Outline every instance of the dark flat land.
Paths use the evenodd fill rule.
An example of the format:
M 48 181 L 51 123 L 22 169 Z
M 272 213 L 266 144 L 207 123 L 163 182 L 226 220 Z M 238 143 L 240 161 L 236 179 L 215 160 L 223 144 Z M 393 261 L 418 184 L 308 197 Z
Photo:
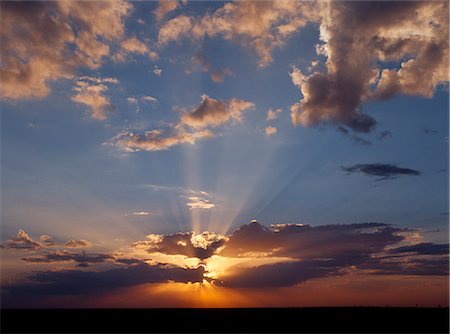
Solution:
M 11 309 L 1 310 L 1 333 L 8 333 L 449 333 L 449 308 L 387 308 L 353 307 L 351 308 L 263 308 L 241 309 L 43 309 L 25 310 Z

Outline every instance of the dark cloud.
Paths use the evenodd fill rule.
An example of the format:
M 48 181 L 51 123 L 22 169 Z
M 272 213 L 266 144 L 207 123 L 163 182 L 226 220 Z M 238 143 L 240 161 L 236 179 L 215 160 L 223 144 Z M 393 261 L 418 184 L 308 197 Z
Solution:
M 308 260 L 306 261 L 300 261 L 284 263 L 280 263 L 250 268 L 241 268 L 237 274 L 223 277 L 218 284 L 225 286 L 232 287 L 260 288 L 277 287 L 290 286 L 312 279 L 326 276 L 336 272 L 340 267 L 332 260 Z
M 27 262 L 40 263 L 67 262 L 78 262 L 80 266 L 87 266 L 91 263 L 101 263 L 106 261 L 113 260 L 113 258 L 111 255 L 103 254 L 90 254 L 85 252 L 79 253 L 74 253 L 63 250 L 57 250 L 57 251 L 40 256 L 23 258 L 21 259 Z
M 428 134 L 434 135 L 438 134 L 438 131 L 434 129 L 423 128 L 422 131 L 423 133 Z
M 291 258 L 283 262 L 247 267 L 237 265 L 222 276 L 218 278 L 218 284 L 233 287 L 252 287 L 256 288 L 289 286 L 303 282 L 311 279 L 336 275 L 344 275 L 350 270 L 359 270 L 367 273 L 389 275 L 446 275 L 448 271 L 448 245 L 441 245 L 426 243 L 390 248 L 405 239 L 403 234 L 406 230 L 379 223 L 366 223 L 342 225 L 329 225 L 312 227 L 308 225 L 275 225 L 270 228 L 265 227 L 255 222 L 240 228 L 231 235 L 220 255 L 225 256 L 251 256 L 252 252 L 264 252 L 269 253 L 268 257 L 281 256 Z M 439 258 L 427 258 L 426 255 L 434 255 Z
M 72 240 L 68 240 L 64 245 L 65 247 L 72 248 L 83 248 L 90 247 L 91 245 L 91 243 L 85 240 L 76 240 L 70 239 Z
M 123 268 L 118 268 L 100 272 L 90 271 L 73 270 L 36 272 L 32 276 L 28 277 L 28 282 L 5 287 L 2 296 L 7 299 L 24 296 L 34 297 L 44 295 L 57 295 L 105 292 L 118 288 L 149 283 L 161 283 L 170 281 L 187 283 L 190 282 L 202 282 L 203 278 L 204 268 L 189 269 L 160 265 L 150 265 L 141 263 Z
M 307 225 L 277 225 L 268 228 L 256 222 L 240 227 L 231 235 L 220 254 L 231 256 L 241 256 L 249 252 L 270 252 L 272 256 L 285 256 L 306 259 L 324 258 L 338 256 L 358 256 L 381 250 L 388 245 L 397 243 L 404 238 L 397 234 L 403 230 L 380 223 L 367 223 L 343 225 L 327 225 L 314 227 Z
M 419 243 L 414 245 L 398 247 L 390 250 L 389 253 L 399 254 L 400 253 L 414 253 L 424 255 L 436 255 L 436 254 L 440 255 L 449 254 L 449 245 L 447 244 L 420 243 Z
M 345 125 L 355 132 L 369 132 L 375 128 L 376 120 L 363 112 L 364 102 L 387 99 L 399 94 L 414 95 L 432 97 L 438 85 L 448 83 L 448 39 L 448 2 L 432 1 L 416 1 L 412 2 L 394 1 L 335 1 L 316 4 L 322 44 L 317 47 L 318 54 L 326 57 L 326 70 L 319 69 L 309 74 L 305 74 L 295 67 L 291 74 L 293 82 L 300 90 L 302 96 L 299 102 L 291 106 L 292 124 L 308 126 L 326 123 Z M 387 63 L 397 63 L 397 68 L 387 67 Z
M 337 129 L 340 132 L 345 136 L 350 138 L 355 142 L 353 143 L 365 146 L 371 146 L 372 144 L 372 142 L 360 136 L 354 134 L 350 132 L 350 130 L 342 126 L 338 126 Z
M 374 176 L 379 177 L 376 181 L 387 180 L 392 180 L 404 175 L 415 176 L 422 175 L 419 171 L 407 168 L 404 168 L 389 164 L 375 163 L 371 164 L 357 164 L 353 166 L 345 167 L 341 167 L 341 169 L 349 174 L 358 173 L 362 173 L 370 176 Z

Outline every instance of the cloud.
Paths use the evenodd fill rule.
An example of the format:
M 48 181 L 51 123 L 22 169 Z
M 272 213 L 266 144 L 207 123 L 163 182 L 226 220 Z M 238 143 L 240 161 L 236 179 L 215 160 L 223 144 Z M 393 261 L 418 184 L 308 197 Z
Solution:
M 144 96 L 141 98 L 145 101 L 152 102 L 158 102 L 158 101 L 155 97 L 149 96 Z
M 397 254 L 404 253 L 413 253 L 423 255 L 448 255 L 449 251 L 449 245 L 447 244 L 420 243 L 418 244 L 398 247 L 389 250 L 389 253 Z
M 145 253 L 146 257 L 155 259 L 167 257 L 177 259 L 178 265 L 165 265 L 151 259 L 145 260 L 124 254 L 117 257 L 107 254 L 74 253 L 64 250 L 41 254 L 37 256 L 22 258 L 29 263 L 48 263 L 73 262 L 82 267 L 106 263 L 110 266 L 121 266 L 106 270 L 69 270 L 33 272 L 26 280 L 2 288 L 2 296 L 10 300 L 20 296 L 32 296 L 89 293 L 109 291 L 117 288 L 149 283 L 178 282 L 202 282 L 206 279 L 217 286 L 255 288 L 279 287 L 292 286 L 313 279 L 359 273 L 366 275 L 399 275 L 448 276 L 448 244 L 437 244 L 426 242 L 417 243 L 407 236 L 415 230 L 374 222 L 313 226 L 301 224 L 277 224 L 267 227 L 255 222 L 244 225 L 227 236 L 209 232 L 198 234 L 191 232 L 183 232 L 172 234 L 149 234 L 145 240 L 133 242 L 131 254 Z M 211 268 L 224 269 L 213 273 Z M 22 239 L 31 239 L 21 233 Z M 187 259 L 198 260 L 188 264 Z M 145 263 L 151 260 L 153 265 Z
M 147 151 L 154 151 L 167 150 L 173 146 L 186 143 L 193 144 L 199 139 L 213 137 L 213 134 L 209 129 L 192 132 L 187 132 L 183 130 L 178 130 L 168 136 L 162 137 L 164 131 L 160 130 L 154 130 L 148 131 L 143 134 L 138 134 L 128 131 L 121 132 L 112 139 L 110 143 L 114 146 L 120 149 L 128 152 Z
M 167 14 L 173 11 L 178 8 L 179 2 L 180 1 L 174 0 L 160 0 L 158 3 L 158 7 L 154 11 L 155 17 L 157 21 L 161 21 Z
M 291 74 L 293 82 L 299 88 L 302 95 L 301 101 L 291 106 L 291 117 L 294 125 L 310 126 L 325 123 L 343 125 L 356 132 L 370 132 L 375 128 L 376 120 L 363 112 L 363 104 L 368 101 L 382 100 L 401 94 L 431 97 L 438 86 L 448 81 L 448 2 L 348 2 L 321 2 L 316 6 L 319 13 L 320 37 L 322 42 L 317 48 L 319 54 L 326 57 L 326 71 L 317 70 L 310 74 L 304 74 L 296 67 Z M 398 68 L 387 68 L 389 63 L 399 64 Z
M 275 135 L 277 132 L 277 128 L 272 126 L 269 126 L 265 128 L 265 131 L 266 135 L 270 137 L 271 136 Z
M 118 53 L 113 56 L 113 59 L 117 62 L 122 62 L 126 61 L 128 55 L 133 54 L 143 55 L 147 55 L 151 60 L 156 60 L 159 58 L 157 53 L 149 49 L 147 45 L 138 39 L 134 36 L 124 40 L 120 44 L 120 49 Z
M 65 247 L 72 248 L 82 248 L 91 247 L 92 244 L 89 241 L 85 240 L 78 240 L 70 239 L 72 240 L 68 240 L 64 245 Z
M 137 216 L 148 216 L 152 213 L 145 211 L 136 211 L 132 213 L 132 215 Z
M 109 292 L 113 289 L 151 283 L 180 282 L 184 283 L 193 282 L 202 282 L 203 278 L 204 268 L 188 269 L 162 265 L 150 265 L 142 263 L 138 263 L 124 268 L 117 268 L 101 272 L 75 270 L 53 271 L 45 271 L 37 272 L 28 278 L 29 282 L 5 287 L 2 292 L 2 296 L 8 300 L 13 301 L 15 297 L 27 296 L 27 298 L 48 295 L 69 295 L 89 293 Z
M 0 37 L 2 41 L 2 65 L 0 69 L 0 99 L 9 100 L 40 98 L 47 96 L 50 92 L 50 82 L 60 79 L 70 79 L 77 68 L 82 67 L 90 69 L 95 69 L 101 66 L 103 58 L 109 55 L 109 44 L 122 36 L 124 31 L 124 18 L 131 12 L 132 5 L 125 1 L 120 0 L 111 2 L 94 2 L 84 3 L 73 1 L 43 2 L 5 2 L 1 4 L 2 18 L 2 28 L 0 32 Z
M 183 38 L 187 38 L 197 42 L 206 37 L 212 38 L 219 37 L 229 40 L 251 49 L 258 55 L 258 64 L 262 67 L 267 66 L 272 60 L 272 52 L 275 48 L 283 46 L 288 38 L 308 22 L 307 17 L 315 15 L 311 4 L 293 1 L 240 1 L 225 4 L 211 13 L 207 13 L 200 17 L 189 17 L 185 15 L 180 15 L 170 20 L 160 28 L 158 35 L 158 43 L 163 46 L 173 41 L 178 41 Z
M 356 144 L 362 145 L 365 146 L 371 146 L 372 144 L 372 142 L 360 136 L 350 132 L 351 131 L 342 126 L 338 126 L 337 129 L 337 130 L 345 136 L 351 139 Z
M 380 132 L 378 136 L 379 139 L 381 140 L 386 138 L 390 138 L 392 137 L 392 133 L 388 130 L 383 130 L 385 131 Z
M 109 83 L 117 83 L 117 80 L 114 81 L 107 77 L 105 81 L 99 78 L 93 78 L 94 80 L 90 77 L 81 77 L 76 83 L 76 85 L 73 89 L 75 93 L 70 99 L 73 101 L 87 106 L 91 117 L 96 120 L 105 120 L 107 117 L 107 113 L 113 111 L 115 107 L 107 96 L 103 95 L 110 89 L 104 84 Z
M 89 254 L 85 252 L 79 253 L 74 253 L 64 250 L 57 250 L 52 253 L 48 253 L 40 256 L 32 257 L 22 258 L 23 261 L 34 263 L 48 263 L 71 262 L 77 262 L 79 267 L 86 267 L 93 263 L 101 263 L 115 259 L 111 255 L 105 254 Z M 71 245 L 67 246 L 67 244 L 64 246 L 75 248 Z M 79 248 L 80 246 L 74 246 Z M 81 246 L 82 248 L 86 246 Z
M 216 283 L 225 286 L 255 288 L 291 286 L 315 278 L 348 274 L 349 270 L 376 275 L 448 275 L 448 245 L 438 245 L 429 243 L 412 245 L 392 248 L 405 240 L 404 230 L 381 223 L 370 223 L 312 226 L 299 224 L 291 225 L 278 224 L 268 228 L 254 222 L 250 224 L 242 226 L 231 235 L 219 253 L 220 256 L 231 257 L 244 257 L 256 252 L 265 252 L 266 257 L 286 256 L 291 260 L 275 263 L 249 266 L 235 265 L 218 277 Z M 423 257 L 431 254 L 439 257 L 435 258 Z
M 314 227 L 307 225 L 277 225 L 268 228 L 256 222 L 247 225 L 243 225 L 230 236 L 221 254 L 225 256 L 241 256 L 249 252 L 270 252 L 271 256 L 287 256 L 295 258 L 308 259 L 342 256 L 363 256 L 371 252 L 380 251 L 388 245 L 397 243 L 404 239 L 398 234 L 403 230 L 380 223 L 366 223 L 342 225 L 327 225 Z
M 240 122 L 242 119 L 242 112 L 248 109 L 252 109 L 256 106 L 251 102 L 233 98 L 229 100 L 218 100 L 211 98 L 205 94 L 201 96 L 201 101 L 200 105 L 190 112 L 182 115 L 181 120 L 181 124 L 189 126 L 193 128 L 204 128 L 208 126 L 213 126 L 213 127 L 221 125 L 230 121 Z
M 45 246 L 43 247 L 47 247 L 55 245 L 55 243 L 52 237 L 47 235 L 41 235 L 39 238 L 41 244 Z
M 158 33 L 158 44 L 163 45 L 167 44 L 171 41 L 176 41 L 181 37 L 189 33 L 192 28 L 192 23 L 191 18 L 185 15 L 180 15 L 170 20 L 161 27 Z
M 166 131 L 157 129 L 148 131 L 142 134 L 136 134 L 130 131 L 124 131 L 115 136 L 109 143 L 114 146 L 128 152 L 143 151 L 156 151 L 169 149 L 173 146 L 185 143 L 195 144 L 198 139 L 214 137 L 214 133 L 207 127 L 216 127 L 232 121 L 237 122 L 241 122 L 243 111 L 255 107 L 253 103 L 234 98 L 227 100 L 216 100 L 206 95 L 202 95 L 200 105 L 196 107 L 191 111 L 184 112 L 181 116 L 179 122 L 172 127 L 172 131 L 168 135 L 164 135 Z
M 162 69 L 157 66 L 155 66 L 152 72 L 157 76 L 161 76 L 162 73 Z
M 232 76 L 233 74 L 232 70 L 227 67 L 215 69 L 213 69 L 211 65 L 204 55 L 200 53 L 198 53 L 192 57 L 192 63 L 195 65 L 199 66 L 201 71 L 206 72 L 210 72 L 211 80 L 216 83 L 222 83 L 224 80 L 225 76 Z M 186 70 L 187 73 L 190 73 L 190 70 Z
M 150 253 L 158 252 L 166 254 L 174 255 L 178 254 L 203 260 L 210 257 L 216 253 L 218 249 L 224 245 L 227 239 L 223 236 L 212 232 L 204 232 L 200 234 L 196 234 L 191 232 L 166 235 L 149 235 L 145 241 L 140 241 L 133 243 L 133 247 L 143 249 Z
M 282 111 L 282 109 L 278 109 L 274 110 L 273 109 L 269 109 L 267 113 L 267 115 L 266 120 L 269 121 L 277 119 L 279 115 Z
M 36 250 L 42 247 L 42 245 L 38 242 L 32 239 L 24 230 L 20 229 L 19 230 L 16 237 L 12 239 L 7 241 L 6 246 L 6 248 L 14 249 L 35 250 Z M 47 239 L 45 235 L 44 238 L 44 244 Z
M 203 198 L 196 196 L 190 196 L 188 197 L 188 201 L 186 204 L 189 208 L 190 210 L 197 209 L 210 209 L 216 206 L 215 205 L 214 203 L 210 203 L 210 200 L 205 198 Z
M 407 168 L 398 167 L 394 165 L 388 164 L 375 163 L 373 164 L 357 164 L 353 166 L 345 167 L 340 168 L 350 174 L 359 172 L 371 176 L 376 176 L 380 178 L 375 181 L 396 179 L 397 178 L 404 175 L 417 176 L 422 175 L 419 171 Z

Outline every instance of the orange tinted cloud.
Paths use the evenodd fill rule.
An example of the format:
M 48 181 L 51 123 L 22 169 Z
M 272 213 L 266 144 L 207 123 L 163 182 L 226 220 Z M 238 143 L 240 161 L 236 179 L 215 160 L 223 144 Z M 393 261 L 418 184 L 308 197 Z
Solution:
M 1 3 L 2 18 L 1 22 L 2 56 L 2 66 L 0 70 L 0 98 L 10 100 L 46 97 L 50 92 L 49 82 L 63 78 L 71 78 L 76 68 L 81 66 L 93 69 L 100 67 L 103 58 L 109 55 L 109 47 L 108 43 L 122 36 L 124 31 L 123 21 L 130 11 L 131 6 L 127 1 L 99 1 L 87 2 L 69 1 L 47 2 L 5 2 Z
M 110 141 L 112 145 L 128 152 L 139 151 L 156 151 L 169 149 L 173 146 L 185 143 L 195 144 L 198 139 L 215 137 L 210 127 L 216 127 L 232 121 L 237 122 L 241 121 L 245 110 L 253 108 L 254 103 L 234 98 L 227 100 L 216 100 L 206 95 L 202 95 L 200 105 L 194 108 L 192 111 L 183 113 L 178 123 L 173 126 L 172 134 L 164 135 L 165 131 L 156 129 L 148 131 L 143 134 L 135 134 L 130 131 L 121 132 Z M 191 200 L 191 207 L 203 208 L 210 207 L 212 204 L 205 201 L 198 201 Z

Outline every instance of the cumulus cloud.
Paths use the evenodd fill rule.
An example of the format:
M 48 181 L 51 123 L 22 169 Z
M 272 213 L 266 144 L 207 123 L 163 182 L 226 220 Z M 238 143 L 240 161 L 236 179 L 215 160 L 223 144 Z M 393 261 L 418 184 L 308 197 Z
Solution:
M 273 109 L 269 109 L 267 113 L 266 120 L 269 121 L 277 119 L 279 115 L 282 111 L 282 109 L 278 109 L 274 110 Z
M 265 128 L 265 131 L 266 135 L 270 137 L 271 136 L 275 135 L 277 132 L 278 131 L 276 127 L 270 126 L 269 126 Z
M 91 247 L 92 244 L 89 241 L 85 240 L 78 240 L 70 239 L 72 240 L 68 240 L 64 245 L 65 247 L 72 248 L 82 248 Z
M 389 164 L 373 163 L 375 164 L 357 164 L 353 166 L 345 167 L 340 168 L 345 171 L 349 174 L 358 173 L 362 173 L 366 175 L 380 177 L 375 181 L 388 180 L 392 180 L 404 175 L 415 176 L 422 175 L 419 171 L 407 168 L 404 168 Z
M 148 253 L 160 252 L 160 253 L 176 255 L 177 254 L 184 255 L 188 257 L 194 257 L 203 260 L 210 257 L 216 253 L 219 248 L 223 246 L 226 241 L 225 236 L 210 232 L 204 232 L 200 234 L 196 234 L 191 232 L 166 235 L 149 235 L 145 241 L 139 241 L 132 244 L 136 248 L 145 249 Z
M 240 122 L 242 119 L 242 115 L 243 111 L 256 107 L 252 102 L 250 102 L 234 98 L 227 100 L 217 100 L 205 94 L 201 96 L 201 101 L 200 105 L 190 112 L 182 115 L 181 120 L 181 124 L 189 126 L 193 128 L 204 128 L 208 126 L 218 126 L 226 123 L 232 121 Z
M 362 107 L 365 101 L 382 100 L 401 94 L 431 97 L 438 85 L 448 82 L 448 2 L 341 2 L 320 2 L 316 7 L 319 13 L 320 37 L 322 42 L 317 49 L 320 54 L 326 57 L 326 71 L 317 70 L 310 74 L 305 74 L 295 68 L 291 75 L 294 84 L 299 87 L 302 97 L 299 102 L 291 106 L 292 124 L 309 126 L 321 123 L 341 124 L 356 132 L 369 132 L 375 128 L 376 120 L 364 113 Z M 387 68 L 388 61 L 399 64 L 398 68 Z
M 148 131 L 142 134 L 136 134 L 130 131 L 124 131 L 115 136 L 110 142 L 113 146 L 129 152 L 142 151 L 156 151 L 169 149 L 173 146 L 185 143 L 195 144 L 198 139 L 206 138 L 210 138 L 215 135 L 209 127 L 216 127 L 232 121 L 236 122 L 240 122 L 243 116 L 242 113 L 246 110 L 254 107 L 254 103 L 234 98 L 227 100 L 216 100 L 206 95 L 202 95 L 200 105 L 189 111 L 183 113 L 180 118 L 179 122 L 173 126 L 171 133 L 165 135 L 165 131 L 156 129 Z
M 308 22 L 307 17 L 314 16 L 311 4 L 294 1 L 236 1 L 238 2 L 227 3 L 215 11 L 200 17 L 189 17 L 185 15 L 180 15 L 170 20 L 160 28 L 158 36 L 158 43 L 163 46 L 172 41 L 177 41 L 183 38 L 188 38 L 195 41 L 199 41 L 206 37 L 212 38 L 220 37 L 250 48 L 257 54 L 259 59 L 258 64 L 262 67 L 267 66 L 272 60 L 272 52 L 275 48 L 283 46 L 288 38 Z
M 158 7 L 154 11 L 155 17 L 157 21 L 161 21 L 167 14 L 178 8 L 179 2 L 178 0 L 160 0 L 158 3 Z
M 76 86 L 72 90 L 76 93 L 70 98 L 75 102 L 86 105 L 91 117 L 96 120 L 106 120 L 108 112 L 111 112 L 116 108 L 105 94 L 109 89 L 106 83 L 117 83 L 118 81 L 112 78 L 107 78 L 103 80 L 100 78 L 82 77 L 76 82 Z
M 122 0 L 110 2 L 96 1 L 88 3 L 64 0 L 56 2 L 3 2 L 1 6 L 2 16 L 0 34 L 2 42 L 2 65 L 0 69 L 0 98 L 10 100 L 37 98 L 43 98 L 50 93 L 50 83 L 55 80 L 71 78 L 76 68 L 81 67 L 96 69 L 102 64 L 102 59 L 108 56 L 110 51 L 109 44 L 122 36 L 124 31 L 123 21 L 133 7 L 127 2 Z
M 18 249 L 31 250 L 36 250 L 42 247 L 42 245 L 38 242 L 32 239 L 24 230 L 20 229 L 19 230 L 16 237 L 12 239 L 7 241 L 6 246 L 6 248 Z M 44 236 L 44 242 L 47 238 L 47 236 Z

